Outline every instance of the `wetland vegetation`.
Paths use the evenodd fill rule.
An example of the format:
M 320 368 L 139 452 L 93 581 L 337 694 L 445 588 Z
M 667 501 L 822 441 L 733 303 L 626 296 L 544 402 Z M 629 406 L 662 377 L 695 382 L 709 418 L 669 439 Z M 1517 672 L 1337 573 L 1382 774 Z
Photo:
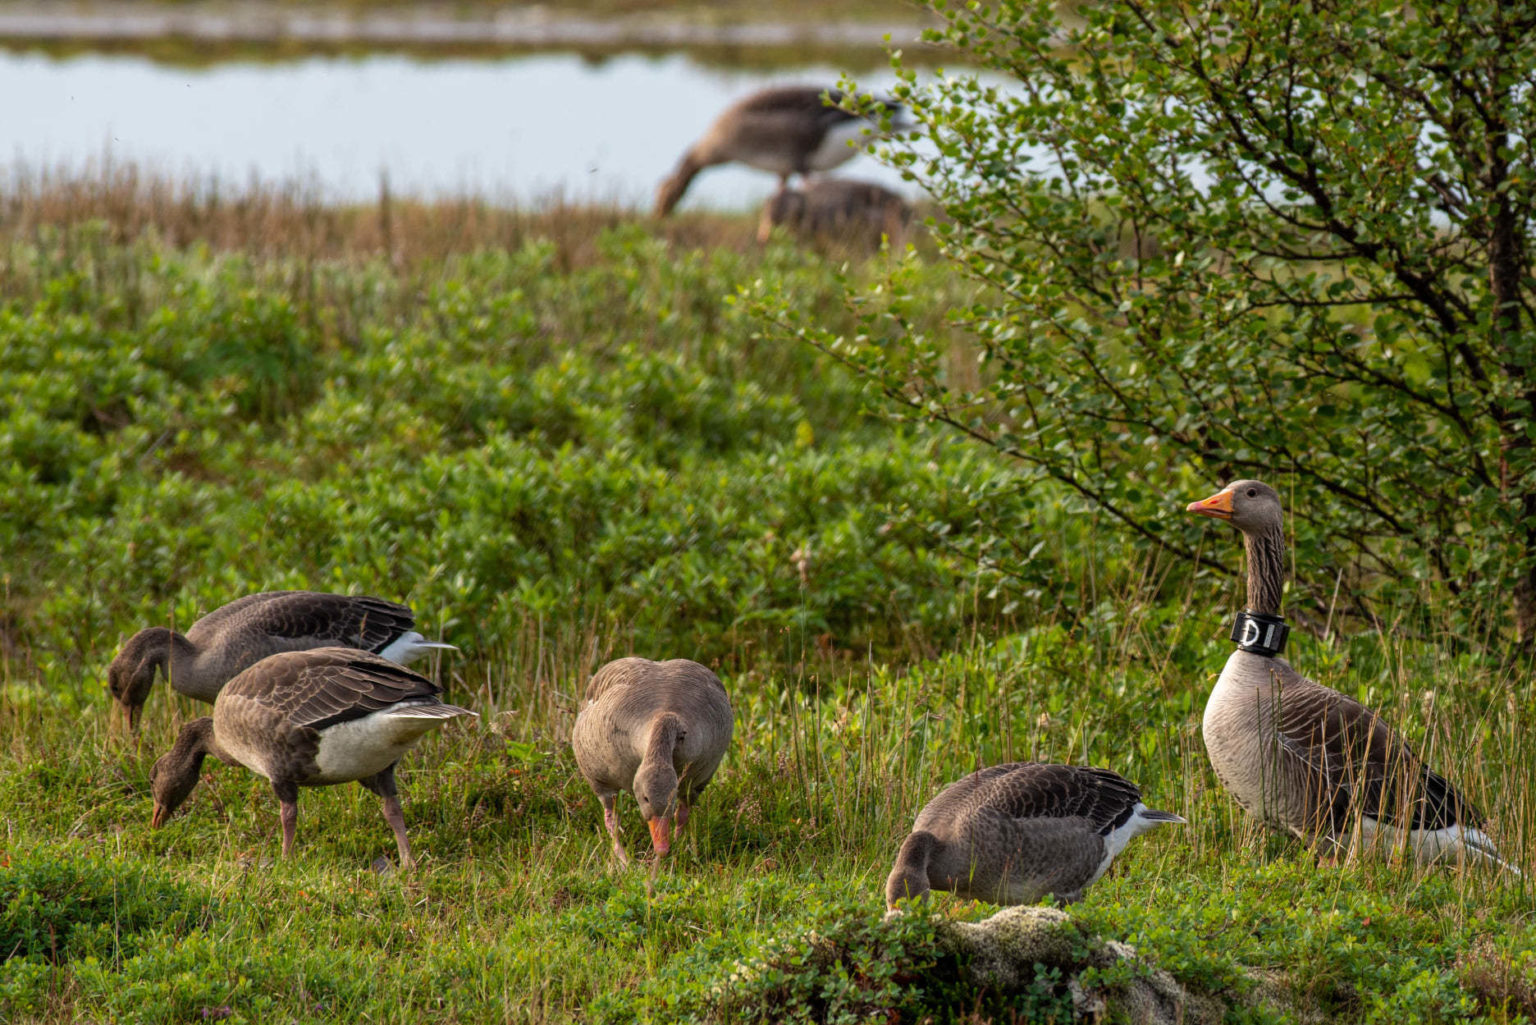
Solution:
M 1019 402 L 1061 353 L 1134 353 L 1123 319 L 1066 316 L 1129 267 L 1154 283 L 1125 301 L 1158 329 L 1203 339 L 1201 290 L 1233 287 L 1232 266 L 1193 246 L 1169 256 L 1167 223 L 1144 246 L 1088 188 L 1053 196 L 1015 173 L 1020 132 L 941 137 L 936 166 L 975 157 L 1001 168 L 992 194 L 945 196 L 954 217 L 900 255 L 755 243 L 755 218 L 691 212 L 661 223 L 612 207 L 508 209 L 472 198 L 327 206 L 297 188 L 191 188 L 119 165 L 96 176 L 12 175 L 0 204 L 0 749 L 0 1019 L 11 1021 L 1005 1022 L 1070 1020 L 1073 995 L 1061 964 L 1040 962 L 1012 993 L 967 989 L 933 919 L 882 916 L 884 876 L 917 810 L 945 783 L 984 764 L 1024 758 L 1103 765 L 1141 784 L 1149 803 L 1189 819 L 1135 842 L 1071 913 L 1083 951 L 1121 940 L 1235 1022 L 1518 1022 L 1536 1019 L 1536 938 L 1528 877 L 1387 859 L 1330 858 L 1254 825 L 1215 781 L 1200 736 L 1201 707 L 1230 649 L 1235 536 L 1181 511 L 1213 488 L 1192 441 L 1153 447 L 1123 426 L 1101 446 L 1086 384 L 1041 405 L 1073 416 L 1025 439 L 1093 477 L 1028 472 L 1014 447 L 970 442 L 954 426 L 1018 440 Z M 461 649 L 422 667 L 482 719 L 433 734 L 401 764 L 401 789 L 418 870 L 376 869 L 392 849 L 373 795 L 343 786 L 306 793 L 295 856 L 279 860 L 276 806 L 264 780 L 216 763 L 178 817 L 151 831 L 148 769 L 199 705 L 157 687 L 137 741 L 113 729 L 104 675 L 120 641 L 147 624 L 182 626 L 238 594 L 287 587 L 371 593 L 411 604 L 422 630 Z M 1417 572 L 1415 541 L 1353 534 L 1406 570 L 1374 575 L 1328 545 L 1331 499 L 1314 491 L 1293 521 L 1301 610 L 1287 655 L 1300 670 L 1380 710 L 1483 810 L 1506 858 L 1528 868 L 1536 824 L 1529 654 L 1509 642 L 1510 604 L 1481 549 L 1476 587 Z M 567 743 L 580 692 L 598 664 L 629 654 L 698 659 L 721 675 L 737 710 L 734 744 L 670 859 L 621 871 Z M 999 107 L 1091 150 L 1100 140 L 1017 100 L 961 85 L 926 110 Z M 1412 338 L 1403 303 L 1387 318 L 1333 311 L 1299 323 L 1301 341 L 1373 328 Z M 1156 213 L 1204 239 L 1213 227 L 1148 187 Z M 941 921 L 976 921 L 994 909 L 941 895 L 932 904 Z M 1129 963 L 1091 969 L 1077 982 L 1113 990 L 1144 970 Z M 1014 272 L 1056 243 L 1069 280 Z M 1268 353 L 1267 313 L 1238 323 L 1246 355 Z M 1351 267 L 1342 259 L 1302 283 L 1324 291 Z M 636 851 L 645 835 L 627 795 L 619 813 Z M 899 411 L 916 366 L 929 404 Z M 989 215 L 1022 195 L 1035 219 Z M 1302 279 L 1276 272 L 1257 282 L 1281 295 Z M 1042 325 L 1061 345 L 1017 350 Z M 1423 441 L 1410 415 L 1383 422 Z M 1448 244 L 1434 253 L 1460 268 L 1467 254 Z M 1143 532 L 1113 512 L 1130 500 Z M 1032 370 L 1012 391 L 1004 370 Z

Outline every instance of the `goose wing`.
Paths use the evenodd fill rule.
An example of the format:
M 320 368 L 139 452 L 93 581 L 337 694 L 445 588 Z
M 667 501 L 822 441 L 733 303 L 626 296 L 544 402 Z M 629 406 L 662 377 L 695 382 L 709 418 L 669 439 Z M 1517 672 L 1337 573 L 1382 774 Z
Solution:
M 1357 813 L 1398 828 L 1440 829 L 1459 824 L 1477 826 L 1483 815 L 1444 777 L 1430 769 L 1379 715 L 1360 702 L 1292 672 L 1277 675 L 1275 719 L 1281 750 L 1305 766 L 1313 805 L 1330 820 L 1325 824 L 1337 833 L 1349 828 Z
M 362 717 L 406 701 L 435 701 L 441 690 L 435 683 L 397 664 L 363 651 L 336 646 L 273 655 L 240 674 L 225 690 L 232 697 L 244 698 L 280 714 L 290 725 L 320 730 L 335 724 Z
M 808 152 L 815 149 L 832 129 L 851 121 L 858 120 L 858 116 L 832 105 L 841 102 L 842 92 L 811 87 L 790 86 L 765 90 L 750 96 L 720 120 L 723 125 L 728 125 L 732 135 L 747 142 L 771 136 L 782 145 Z
M 1105 835 L 1128 820 L 1141 800 L 1141 793 L 1135 784 L 1111 771 L 1092 767 L 1039 763 L 1014 763 L 992 767 L 977 773 L 978 782 L 987 792 L 987 803 L 997 810 L 1015 818 L 1085 818 L 1096 832 Z
M 276 591 L 247 596 L 225 606 L 199 620 L 188 633 L 189 639 L 200 646 L 216 643 L 236 650 L 264 645 L 274 651 L 332 645 L 353 647 L 372 652 L 380 651 L 414 627 L 414 613 L 406 606 L 367 595 L 345 595 L 306 591 Z

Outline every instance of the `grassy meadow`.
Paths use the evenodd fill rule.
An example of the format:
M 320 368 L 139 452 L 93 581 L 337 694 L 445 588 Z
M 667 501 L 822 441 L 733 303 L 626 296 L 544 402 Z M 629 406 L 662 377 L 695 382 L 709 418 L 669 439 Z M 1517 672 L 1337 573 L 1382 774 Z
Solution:
M 194 194 L 120 170 L 89 181 L 14 178 L 0 205 L 0 958 L 0 1020 L 182 1022 L 1063 1021 L 1062 981 L 1044 974 L 1025 1003 L 954 992 L 930 974 L 932 925 L 913 916 L 883 923 L 882 880 L 917 809 L 945 783 L 986 763 L 1029 758 L 1104 765 L 1140 783 L 1149 802 L 1191 820 L 1137 840 L 1071 913 L 1092 933 L 1126 941 L 1188 986 L 1226 1001 L 1229 1021 L 1531 1021 L 1536 1012 L 1531 884 L 1453 866 L 1424 871 L 1394 860 L 1325 862 L 1292 840 L 1259 832 L 1215 784 L 1198 732 L 1205 696 L 1225 658 L 1238 585 L 1151 552 L 1059 491 L 1019 487 L 1009 466 L 953 437 L 898 423 L 824 355 L 779 333 L 754 297 L 771 291 L 819 322 L 855 326 L 841 284 L 877 288 L 886 258 L 752 243 L 753 219 L 695 215 L 659 225 L 598 208 L 512 212 L 475 202 L 326 209 L 295 193 Z M 412 604 L 422 630 L 461 649 L 420 667 L 482 718 L 450 725 L 406 758 L 399 778 L 418 871 L 375 871 L 395 850 L 376 798 L 353 785 L 304 792 L 294 858 L 280 861 L 276 802 L 262 779 L 211 761 L 184 812 L 151 832 L 148 769 L 200 705 L 156 687 L 138 743 L 110 727 L 104 672 L 122 639 L 148 624 L 180 627 L 244 592 L 295 587 L 372 593 Z M 1536 832 L 1530 674 L 1455 637 L 1446 610 L 1429 601 L 1390 611 L 1391 636 L 1292 636 L 1294 665 L 1384 711 L 1486 811 L 1509 859 L 1527 867 Z M 736 741 L 681 843 L 661 866 L 613 866 L 597 802 L 578 775 L 566 738 L 589 673 L 624 654 L 699 659 L 719 672 L 736 704 Z M 922 244 L 911 258 L 933 328 L 978 298 L 975 286 Z M 978 920 L 994 909 L 936 894 L 939 915 Z M 632 853 L 648 840 L 628 795 L 619 804 Z M 1167 501 L 1171 518 L 1216 482 L 1193 481 Z M 1238 543 L 1225 526 L 1189 524 L 1209 547 Z M 976 372 L 965 338 L 956 332 L 950 374 Z

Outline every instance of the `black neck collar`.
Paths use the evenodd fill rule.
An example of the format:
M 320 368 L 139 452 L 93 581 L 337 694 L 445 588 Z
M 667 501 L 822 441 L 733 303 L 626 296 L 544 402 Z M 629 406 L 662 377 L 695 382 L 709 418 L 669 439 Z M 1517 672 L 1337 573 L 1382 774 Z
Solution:
M 1236 615 L 1230 639 L 1235 642 L 1239 649 L 1266 657 L 1273 657 L 1282 653 L 1290 630 L 1282 616 L 1258 613 L 1245 610 Z

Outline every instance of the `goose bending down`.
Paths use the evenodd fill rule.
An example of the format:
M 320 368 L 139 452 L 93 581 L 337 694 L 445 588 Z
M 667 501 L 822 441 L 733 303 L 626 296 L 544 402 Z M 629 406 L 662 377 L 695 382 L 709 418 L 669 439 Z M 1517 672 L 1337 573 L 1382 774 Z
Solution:
M 809 182 L 801 189 L 780 188 L 765 204 L 759 222 L 758 241 L 766 242 L 775 226 L 785 226 L 798 235 L 830 237 L 854 244 L 878 248 L 882 235 L 890 239 L 892 246 L 899 246 L 912 219 L 912 208 L 900 195 L 873 183 L 839 178 L 820 178 Z
M 353 596 L 306 591 L 272 591 L 248 595 L 214 610 L 193 623 L 184 635 L 164 627 L 145 628 L 126 642 L 108 669 L 109 691 L 132 729 L 136 728 L 158 670 L 177 692 L 211 704 L 229 679 L 267 656 L 281 652 L 340 645 L 372 652 L 404 665 L 435 649 L 457 650 L 452 645 L 427 641 L 414 627 L 414 615 L 407 606 L 364 595 Z
M 659 662 L 631 656 L 607 663 L 593 675 L 572 732 L 572 746 L 580 770 L 603 806 L 605 825 L 613 840 L 613 851 L 622 865 L 629 861 L 621 842 L 615 798 L 619 791 L 632 791 L 648 825 L 657 857 L 664 857 L 688 820 L 690 809 L 716 771 L 728 747 L 733 729 L 733 709 L 721 681 L 708 668 L 683 658 Z
M 792 175 L 828 170 L 846 162 L 860 151 L 849 143 L 879 129 L 869 120 L 836 107 L 843 97 L 841 91 L 799 86 L 783 86 L 765 89 L 749 95 L 727 108 L 683 155 L 675 169 L 659 186 L 655 211 L 657 216 L 666 216 L 681 199 L 695 176 L 707 167 L 736 161 L 778 175 L 783 186 Z M 897 103 L 886 101 L 885 108 L 893 113 L 901 108 Z
M 453 718 L 477 713 L 441 702 L 437 684 L 373 653 L 345 647 L 324 647 L 269 656 L 236 676 L 217 694 L 212 715 L 186 723 L 171 750 L 156 762 L 151 772 L 152 826 L 159 829 L 195 789 L 204 758 L 210 754 L 229 764 L 240 764 L 269 780 L 280 804 L 283 856 L 289 856 L 296 834 L 298 788 L 356 781 L 383 799 L 383 813 L 395 834 L 402 868 L 414 867 L 396 786 L 395 768 L 399 758 L 426 734 Z
M 894 911 L 897 900 L 923 897 L 929 890 L 946 890 L 961 896 L 1002 904 L 1033 903 L 1048 893 L 1064 904 L 1079 900 L 1087 887 L 1100 878 L 1131 839 L 1164 823 L 1184 823 L 1182 816 L 1146 807 L 1137 786 L 1112 771 L 1096 768 L 1031 762 L 1001 764 L 975 772 L 949 785 L 923 808 L 902 845 L 886 883 L 886 904 Z
M 1286 553 L 1281 500 L 1275 489 L 1257 480 L 1237 480 L 1208 498 L 1188 504 L 1187 511 L 1231 522 L 1243 534 L 1248 565 L 1247 604 L 1232 633 L 1239 646 L 1229 657 L 1206 704 L 1201 731 L 1217 778 L 1245 809 L 1266 824 L 1308 841 L 1340 845 L 1358 828 L 1363 844 L 1410 850 L 1421 863 L 1459 854 L 1505 867 L 1489 837 L 1481 831 L 1483 816 L 1449 781 L 1428 767 L 1383 719 L 1361 703 L 1297 673 L 1280 654 L 1288 631 L 1280 615 Z

